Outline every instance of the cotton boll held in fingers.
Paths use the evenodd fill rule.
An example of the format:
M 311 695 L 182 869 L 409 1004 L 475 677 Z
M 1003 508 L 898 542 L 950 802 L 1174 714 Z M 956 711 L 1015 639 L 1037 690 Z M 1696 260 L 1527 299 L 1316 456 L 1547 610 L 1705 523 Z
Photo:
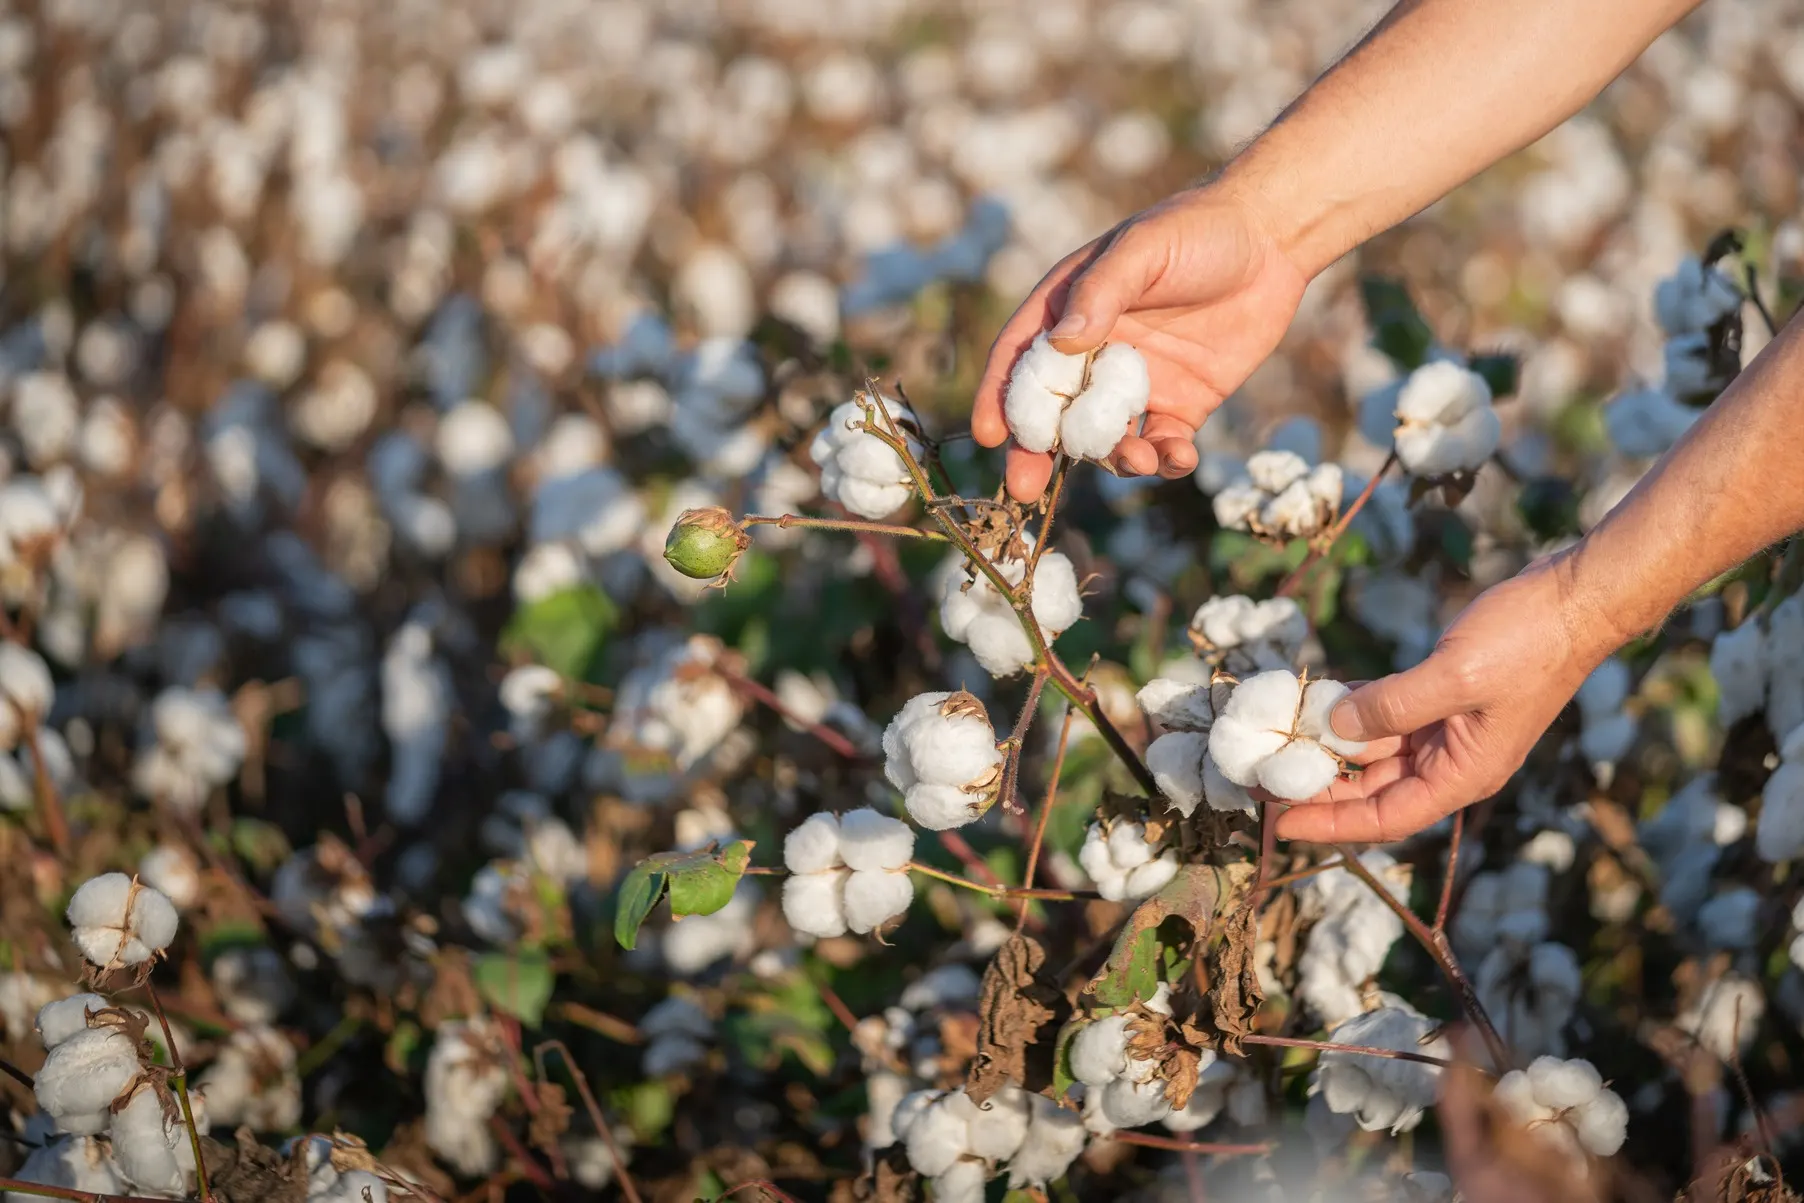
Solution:
M 1012 370 L 1004 400 L 1004 417 L 1017 444 L 1030 451 L 1049 452 L 1057 446 L 1064 408 L 1082 389 L 1086 373 L 1085 355 L 1066 355 L 1052 347 L 1045 333 L 1040 333 L 1022 354 Z
M 1099 460 L 1107 456 L 1129 431 L 1130 425 L 1147 410 L 1151 384 L 1144 359 L 1135 348 L 1122 342 L 1106 345 L 1090 362 L 1088 386 L 1066 407 L 1060 425 L 1060 440 L 1065 452 L 1075 458 Z

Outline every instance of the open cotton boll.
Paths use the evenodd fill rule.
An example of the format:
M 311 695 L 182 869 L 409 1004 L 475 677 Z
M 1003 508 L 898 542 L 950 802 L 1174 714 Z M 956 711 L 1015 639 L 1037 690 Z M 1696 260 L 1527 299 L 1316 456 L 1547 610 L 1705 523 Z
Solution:
M 1166 1082 L 1156 1077 L 1149 1077 L 1142 1081 L 1136 1081 L 1122 1076 L 1102 1087 L 1100 1108 L 1103 1116 L 1117 1128 L 1136 1128 L 1160 1121 L 1168 1116 L 1172 1109 L 1166 1095 Z
M 1150 394 L 1150 376 L 1144 359 L 1137 349 L 1126 343 L 1110 343 L 1095 354 L 1089 365 L 1087 386 L 1074 398 L 1063 414 L 1059 432 L 1064 451 L 1075 458 L 1100 459 L 1108 455 L 1126 434 L 1131 423 L 1147 410 Z
M 1734 628 L 1720 633 L 1713 640 L 1709 661 L 1711 673 L 1718 686 L 1718 719 L 1725 727 L 1759 711 L 1765 704 L 1768 668 L 1765 634 L 1757 620 L 1750 617 Z
M 427 1061 L 423 1092 L 426 1099 L 425 1136 L 428 1148 L 461 1173 L 473 1176 L 490 1171 L 499 1154 L 487 1123 L 508 1093 L 507 1051 L 493 1020 L 483 1017 L 445 1022 L 438 1029 Z
M 992 1161 L 1005 1161 L 1014 1156 L 1025 1139 L 1032 1112 L 1029 1094 L 1013 1083 L 1007 1083 L 984 1105 L 973 1105 L 973 1112 L 967 1119 L 970 1152 L 977 1157 Z
M 1743 296 L 1733 283 L 1715 268 L 1706 266 L 1694 255 L 1681 260 L 1672 276 L 1661 279 L 1655 286 L 1654 307 L 1657 320 L 1666 334 L 1675 336 L 1702 332 L 1741 307 Z
M 844 871 L 829 870 L 824 872 L 797 873 L 785 880 L 782 893 L 782 905 L 785 918 L 794 930 L 821 938 L 843 935 L 847 929 L 844 893 L 847 875 Z
M 1501 436 L 1501 422 L 1492 405 L 1491 390 L 1483 377 L 1456 362 L 1443 360 L 1428 363 L 1412 372 L 1399 393 L 1395 411 L 1399 423 L 1393 436 L 1399 461 L 1411 475 L 1430 478 L 1478 468 L 1495 451 Z
M 1639 458 L 1654 458 L 1663 454 L 1694 424 L 1704 411 L 1697 407 L 1685 405 L 1664 388 L 1643 388 L 1623 393 L 1604 407 L 1605 426 L 1611 441 L 1623 455 Z
M 1064 408 L 1082 390 L 1086 372 L 1086 358 L 1083 354 L 1069 355 L 1054 349 L 1044 331 L 1033 340 L 1012 369 L 1004 399 L 1004 417 L 1018 446 L 1030 451 L 1047 452 L 1057 447 Z
M 302 1111 L 302 1094 L 294 1047 L 279 1033 L 269 1027 L 247 1027 L 234 1031 L 199 1081 L 200 1091 L 204 1094 L 210 1119 L 224 1126 L 247 1125 L 255 1131 L 281 1131 L 298 1125 Z
M 1366 745 L 1335 736 L 1329 719 L 1334 705 L 1348 692 L 1344 685 L 1326 679 L 1304 683 L 1286 670 L 1273 670 L 1250 677 L 1235 688 L 1211 729 L 1208 751 L 1225 778 L 1246 788 L 1257 784 L 1281 798 L 1301 801 L 1323 790 L 1340 772 L 1340 757 L 1357 756 Z
M 860 871 L 851 873 L 844 885 L 843 902 L 846 927 L 854 933 L 863 934 L 873 931 L 891 919 L 906 912 L 913 898 L 913 885 L 907 872 Z
M 1162 677 L 1151 681 L 1137 692 L 1136 700 L 1146 713 L 1169 732 L 1205 734 L 1214 720 L 1217 698 L 1224 702 L 1231 688 L 1226 682 L 1218 686 L 1206 682 Z
M 794 874 L 816 874 L 838 867 L 842 863 L 840 848 L 841 834 L 840 821 L 831 814 L 822 812 L 811 815 L 786 836 L 784 847 L 785 866 Z
M 1402 1060 L 1332 1052 L 1321 1055 L 1314 1084 L 1334 1111 L 1353 1114 L 1362 1129 L 1370 1131 L 1389 1129 L 1393 1134 L 1414 1129 L 1426 1111 L 1434 1105 L 1440 1073 L 1439 1067 Z M 1423 1040 L 1437 1025 L 1400 999 L 1387 994 L 1384 1006 L 1334 1026 L 1330 1038 L 1335 1043 L 1423 1053 L 1430 1056 L 1451 1057 L 1450 1045 L 1441 1037 L 1424 1045 Z
M 122 873 L 109 873 L 87 880 L 72 896 L 66 912 L 74 940 L 86 959 L 100 968 L 138 965 L 166 948 L 173 939 L 180 921 L 174 906 L 161 892 L 136 882 Z
M 108 1026 L 77 1031 L 54 1045 L 34 1079 L 34 1093 L 40 1107 L 53 1116 L 86 1116 L 105 1111 L 141 1072 L 137 1049 L 130 1038 L 118 1027 Z
M 23 724 L 36 721 L 48 713 L 54 697 L 54 686 L 48 666 L 38 654 L 27 648 L 9 642 L 0 645 L 0 693 L 11 712 L 8 725 L 16 722 L 22 730 Z
M 911 699 L 887 726 L 882 741 L 885 757 L 885 776 L 904 796 L 905 806 L 916 823 L 931 830 L 945 830 L 975 820 L 993 803 L 1002 761 L 995 734 L 980 703 L 968 693 L 926 693 Z
M 188 909 L 199 900 L 202 884 L 199 868 L 190 852 L 181 845 L 166 843 L 153 848 L 140 859 L 138 873 L 140 880 L 167 895 L 178 909 Z
M 192 1143 L 180 1111 L 149 1083 L 138 1086 L 124 1106 L 113 1116 L 111 1138 L 116 1163 L 124 1180 L 143 1191 L 182 1196 L 192 1191 L 196 1177 Z M 195 1115 L 196 1128 L 204 1132 L 201 1113 Z
M 1257 602 L 1244 595 L 1222 595 L 1207 600 L 1196 610 L 1189 624 L 1189 636 L 1205 659 L 1238 676 L 1292 666 L 1309 635 L 1309 622 L 1294 599 L 1279 597 Z
M 1083 1150 L 1089 1136 L 1079 1112 L 1064 1109 L 1040 1095 L 1029 1095 L 1031 1116 L 1021 1145 L 1008 1162 L 1010 1189 L 1040 1187 L 1064 1175 L 1071 1164 Z
M 74 1190 L 86 1195 L 114 1195 L 120 1193 L 123 1186 L 107 1144 L 86 1135 L 41 1144 L 32 1151 L 14 1173 L 19 1181 Z M 36 1203 L 42 1196 L 12 1190 L 3 1194 L 4 1203 Z
M 1732 971 L 1725 973 L 1705 987 L 1700 996 L 1675 1019 L 1675 1026 L 1697 1038 L 1699 1044 L 1719 1059 L 1728 1062 L 1748 1052 L 1757 1036 L 1766 1008 L 1765 994 L 1758 982 Z
M 842 403 L 831 412 L 825 425 L 810 445 L 810 456 L 821 469 L 821 493 L 856 515 L 873 520 L 885 518 L 908 500 L 913 487 L 905 464 L 892 448 L 866 429 L 867 415 L 856 400 Z M 885 397 L 884 405 L 911 452 L 918 457 L 923 449 L 918 440 L 920 423 L 910 409 Z M 881 412 L 873 411 L 868 420 L 887 433 L 888 427 Z
M 847 813 L 839 819 L 839 853 L 847 866 L 856 871 L 898 871 L 912 859 L 914 847 L 914 833 L 905 823 L 881 814 L 870 808 L 861 808 Z
M 934 1177 L 945 1173 L 970 1152 L 968 1118 L 975 1108 L 961 1090 L 950 1094 L 941 1094 L 911 1113 L 906 1122 L 906 1132 L 900 1131 L 910 1166 L 925 1176 Z
M 36 1030 L 45 1049 L 51 1050 L 75 1035 L 88 1030 L 88 1012 L 101 1010 L 111 1005 L 102 996 L 91 993 L 81 993 L 46 1004 L 39 1010 L 36 1020 Z
M 1072 1039 L 1069 1056 L 1073 1077 L 1089 1086 L 1102 1087 L 1119 1078 L 1127 1070 L 1127 1015 L 1117 1014 L 1099 1019 L 1083 1027 Z
M 955 1163 L 943 1173 L 930 1177 L 934 1203 L 984 1203 L 986 1172 L 983 1162 L 970 1159 L 963 1159 Z

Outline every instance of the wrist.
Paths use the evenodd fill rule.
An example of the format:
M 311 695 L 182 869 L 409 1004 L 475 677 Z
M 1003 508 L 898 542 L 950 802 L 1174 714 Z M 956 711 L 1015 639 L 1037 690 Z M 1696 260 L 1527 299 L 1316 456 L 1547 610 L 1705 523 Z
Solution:
M 1367 233 L 1353 229 L 1349 221 L 1350 207 L 1320 180 L 1307 179 L 1281 145 L 1282 126 L 1275 126 L 1223 167 L 1213 186 L 1244 208 L 1275 248 L 1290 261 L 1304 278 L 1309 281 L 1359 244 Z
M 1648 578 L 1620 561 L 1594 539 L 1601 526 L 1549 559 L 1549 569 L 1554 573 L 1561 600 L 1567 640 L 1575 656 L 1590 668 L 1659 624 L 1671 607 L 1659 598 L 1646 596 L 1640 585 Z

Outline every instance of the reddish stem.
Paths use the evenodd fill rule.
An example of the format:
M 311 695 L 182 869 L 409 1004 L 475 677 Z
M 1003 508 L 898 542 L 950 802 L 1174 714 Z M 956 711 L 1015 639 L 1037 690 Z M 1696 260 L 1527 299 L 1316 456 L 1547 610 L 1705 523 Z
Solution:
M 1067 751 L 1075 708 L 1068 706 L 1063 719 L 1055 756 L 1028 852 L 1023 881 L 1023 889 L 1031 889 L 1034 883 L 1044 838 L 1055 803 Z M 1020 913 L 1025 916 L 1026 904 L 1024 900 Z
M 1237 1156 L 1260 1155 L 1270 1152 L 1275 1146 L 1271 1143 L 1246 1144 L 1186 1141 L 1137 1132 L 1117 1131 L 1110 1134 L 1108 1139 L 1121 1143 L 1165 1150 L 1219 1156 Z
M 1041 694 L 1048 678 L 1048 670 L 1040 668 L 1035 671 L 1027 696 L 1008 741 L 999 791 L 999 799 L 1005 814 L 1025 814 L 1017 798 L 1020 771 L 1025 741 L 1035 714 Z
M 628 1203 L 642 1203 L 642 1199 L 627 1169 L 626 1161 L 584 1074 L 563 1041 L 551 1040 L 536 1046 L 533 1054 L 538 1061 L 546 1050 L 554 1050 L 561 1055 L 573 1078 L 592 1124 L 608 1149 L 613 1163 L 615 1180 L 619 1183 Z M 541 1059 L 540 1075 L 544 1075 Z
M 1454 1066 L 1458 1062 L 1425 1054 L 1368 1046 L 1344 1044 L 1295 1038 L 1251 1034 L 1241 1037 L 1243 1043 L 1270 1046 L 1352 1054 L 1407 1061 L 1447 1068 Z
M 822 724 L 809 722 L 799 717 L 768 688 L 750 677 L 728 670 L 721 670 L 721 675 L 735 688 L 747 696 L 771 709 L 781 717 L 800 726 L 832 751 L 848 760 L 861 760 L 860 753 L 844 735 Z
M 753 1179 L 735 1185 L 717 1197 L 714 1203 L 720 1203 L 750 1186 L 766 1192 L 776 1203 L 800 1203 L 793 1196 L 783 1191 L 767 1179 Z
M 1379 483 L 1398 459 L 1394 448 L 1362 491 L 1329 531 L 1325 539 L 1320 540 L 1313 546 L 1300 564 L 1284 580 L 1277 589 L 1276 595 L 1286 597 L 1294 595 L 1301 586 L 1304 574 L 1329 552 L 1370 499 Z
M 998 889 L 1005 888 L 1000 880 L 963 837 L 953 830 L 939 832 L 938 837 L 943 847 L 963 864 L 981 883 Z
M 1446 868 L 1432 931 L 1444 934 L 1448 918 L 1456 881 L 1458 861 L 1461 849 L 1465 815 L 1465 810 L 1455 811 Z

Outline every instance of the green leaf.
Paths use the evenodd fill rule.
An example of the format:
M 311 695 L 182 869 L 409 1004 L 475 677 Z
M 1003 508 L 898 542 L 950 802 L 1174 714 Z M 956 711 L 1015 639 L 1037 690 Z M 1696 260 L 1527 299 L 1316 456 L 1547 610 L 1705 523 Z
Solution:
M 748 866 L 753 840 L 737 840 L 716 854 L 712 848 L 688 853 L 658 853 L 637 865 L 622 882 L 616 900 L 615 935 L 622 948 L 634 949 L 639 929 L 668 889 L 673 917 L 713 913 L 728 903 Z
M 502 649 L 522 651 L 566 678 L 583 680 L 617 619 L 617 608 L 607 596 L 594 586 L 585 584 L 562 590 L 518 607 L 502 636 Z
M 612 1112 L 622 1115 L 631 1128 L 639 1144 L 646 1145 L 655 1143 L 674 1118 L 674 1102 L 669 1089 L 661 1080 L 650 1080 L 612 1091 L 609 1100 Z
M 1485 379 L 1494 399 L 1512 396 L 1517 390 L 1519 379 L 1519 357 L 1512 353 L 1499 352 L 1471 356 L 1469 364 L 1470 369 Z
M 1194 943 L 1209 936 L 1218 913 L 1233 907 L 1253 874 L 1250 866 L 1184 865 L 1170 884 L 1139 905 L 1118 937 L 1109 958 L 1085 988 L 1100 1005 L 1121 1008 L 1150 997 L 1158 987 L 1162 966 L 1181 964 Z
M 1417 309 L 1406 288 L 1400 281 L 1378 276 L 1365 276 L 1360 279 L 1360 292 L 1373 333 L 1373 344 L 1404 371 L 1412 371 L 1423 364 L 1434 341 L 1433 332 Z
M 1092 987 L 1092 993 L 1099 1004 L 1112 1007 L 1128 1007 L 1138 1000 L 1150 998 L 1156 990 L 1159 982 L 1160 945 L 1156 928 L 1148 927 L 1137 931 L 1130 927 L 1122 935 L 1132 938 L 1117 944 L 1115 952 Z
M 495 1009 L 515 1017 L 527 1028 L 538 1028 L 552 993 L 555 976 L 548 958 L 543 953 L 485 953 L 475 958 L 472 965 L 472 977 L 479 993 Z
M 1071 1046 L 1074 1039 L 1086 1024 L 1086 1018 L 1075 1016 L 1060 1029 L 1055 1045 L 1053 1078 L 1050 1097 L 1055 1103 L 1063 1100 L 1071 1087 L 1076 1081 L 1071 1065 Z

